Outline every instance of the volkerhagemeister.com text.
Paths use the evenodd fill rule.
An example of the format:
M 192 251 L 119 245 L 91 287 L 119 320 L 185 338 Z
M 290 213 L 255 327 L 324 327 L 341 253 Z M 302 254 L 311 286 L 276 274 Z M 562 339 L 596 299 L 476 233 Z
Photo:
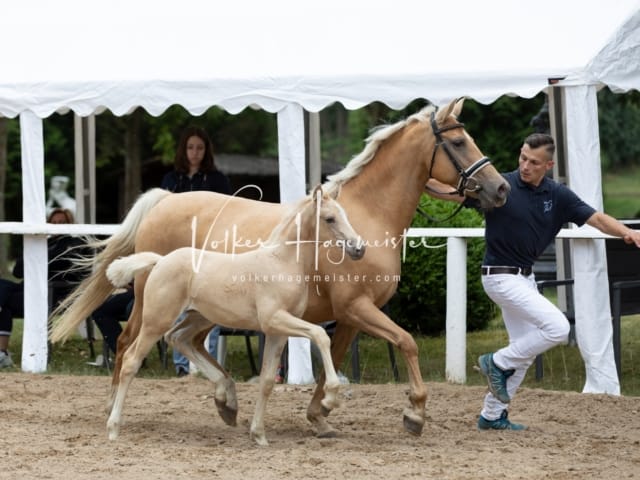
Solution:
M 308 274 L 288 274 L 284 273 L 262 274 L 248 273 L 246 274 L 232 274 L 231 278 L 233 282 L 242 283 L 246 282 L 259 283 L 293 283 L 297 284 L 306 283 L 328 283 L 337 282 L 356 283 L 360 282 L 364 283 L 391 282 L 400 282 L 400 274 L 356 274 L 352 273 Z

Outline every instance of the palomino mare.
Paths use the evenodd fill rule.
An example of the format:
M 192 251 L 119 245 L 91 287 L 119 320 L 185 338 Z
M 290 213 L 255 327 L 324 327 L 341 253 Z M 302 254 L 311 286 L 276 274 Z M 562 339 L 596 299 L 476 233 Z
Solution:
M 139 272 L 150 271 L 144 290 L 144 304 L 139 334 L 124 354 L 114 403 L 108 422 L 109 439 L 118 437 L 123 405 L 129 385 L 151 348 L 164 334 L 168 342 L 182 352 L 211 380 L 223 390 L 233 392 L 233 410 L 237 411 L 234 385 L 191 344 L 194 334 L 209 330 L 214 325 L 205 318 L 218 319 L 221 325 L 234 328 L 259 330 L 265 333 L 264 360 L 260 376 L 260 393 L 250 431 L 251 438 L 261 445 L 267 445 L 264 426 L 264 415 L 266 403 L 274 385 L 274 379 L 282 350 L 289 336 L 306 337 L 313 341 L 320 350 L 326 377 L 322 405 L 329 411 L 338 405 L 338 391 L 340 384 L 331 359 L 330 340 L 325 330 L 300 318 L 306 310 L 308 283 L 304 278 L 316 270 L 319 238 L 328 238 L 335 247 L 330 251 L 343 250 L 354 260 L 360 260 L 366 247 L 351 226 L 341 206 L 317 186 L 312 195 L 299 202 L 274 229 L 269 238 L 256 249 L 239 254 L 227 254 L 184 247 L 173 251 L 164 257 L 152 252 L 141 252 L 114 261 L 107 269 L 107 276 L 116 287 L 127 286 Z M 181 322 L 174 326 L 175 319 L 185 310 L 197 310 L 206 325 L 197 324 Z
M 338 191 L 338 199 L 346 211 L 354 227 L 373 248 L 365 258 L 356 264 L 335 264 L 323 256 L 309 292 L 308 306 L 303 318 L 313 323 L 337 320 L 331 348 L 334 365 L 339 365 L 358 330 L 388 341 L 399 349 L 407 366 L 410 386 L 409 405 L 403 412 L 404 428 L 412 434 L 421 434 L 424 424 L 427 393 L 419 368 L 417 345 L 411 335 L 397 325 L 379 309 L 395 292 L 400 272 L 404 233 L 410 224 L 427 180 L 432 177 L 457 188 L 460 193 L 478 198 L 484 208 L 501 207 L 506 200 L 510 187 L 478 148 L 457 118 L 462 111 L 463 99 L 437 110 L 432 105 L 398 123 L 378 129 L 370 136 L 364 149 L 341 171 L 329 178 L 324 191 Z M 103 243 L 94 271 L 53 314 L 62 313 L 54 327 L 52 341 L 65 339 L 113 290 L 104 273 L 107 264 L 119 257 L 137 251 L 152 251 L 163 254 L 183 246 L 195 245 L 222 251 L 249 249 L 246 239 L 265 238 L 281 217 L 284 206 L 205 192 L 174 194 L 152 190 L 143 195 L 133 206 L 123 223 L 120 231 Z M 125 330 L 120 336 L 112 386 L 118 382 L 122 353 L 137 337 L 140 326 L 145 275 L 139 275 L 135 282 L 136 301 Z M 321 405 L 324 379 L 321 375 L 307 410 L 307 417 L 316 429 L 317 435 L 327 437 L 336 434 L 325 417 L 329 414 Z M 198 227 L 193 236 L 189 228 L 194 217 L 198 219 Z

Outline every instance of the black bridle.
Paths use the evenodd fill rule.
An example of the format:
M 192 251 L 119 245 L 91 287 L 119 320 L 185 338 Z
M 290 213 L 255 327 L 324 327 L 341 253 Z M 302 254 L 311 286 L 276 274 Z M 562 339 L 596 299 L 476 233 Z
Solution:
M 448 158 L 458 173 L 459 178 L 456 190 L 449 192 L 434 192 L 442 194 L 465 196 L 467 192 L 479 192 L 483 188 L 473 176 L 480 170 L 491 163 L 489 158 L 485 156 L 481 158 L 465 169 L 461 165 L 453 150 L 451 149 L 447 140 L 443 138 L 441 134 L 446 131 L 460 128 L 464 128 L 464 124 L 459 122 L 442 127 L 438 127 L 435 117 L 435 111 L 431 113 L 430 122 L 436 141 L 432 156 L 429 174 L 431 179 L 438 147 L 442 146 Z M 416 210 L 423 216 L 433 222 L 442 222 L 448 220 L 457 214 L 463 206 L 462 202 L 452 214 L 443 219 L 435 219 L 427 214 L 419 205 Z M 425 190 L 434 190 L 425 185 Z
M 455 192 L 461 196 L 466 196 L 466 192 L 479 192 L 483 187 L 472 177 L 483 168 L 491 163 L 489 158 L 485 156 L 481 158 L 464 170 L 461 165 L 446 139 L 442 137 L 441 133 L 453 129 L 463 128 L 464 124 L 459 122 L 442 127 L 438 127 L 435 117 L 435 112 L 432 112 L 430 121 L 433 132 L 436 139 L 436 144 L 433 151 L 430 168 L 429 176 L 432 177 L 431 173 L 434 167 L 436 155 L 438 147 L 442 146 L 448 157 L 459 175 L 459 180 Z

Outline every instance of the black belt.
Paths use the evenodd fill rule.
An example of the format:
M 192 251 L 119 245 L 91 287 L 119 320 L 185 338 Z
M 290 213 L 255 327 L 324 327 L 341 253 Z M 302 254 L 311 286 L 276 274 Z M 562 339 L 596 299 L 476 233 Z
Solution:
M 532 271 L 532 267 L 525 267 L 499 266 L 482 266 L 481 271 L 482 275 L 503 274 L 522 274 L 523 276 L 527 276 L 531 275 Z

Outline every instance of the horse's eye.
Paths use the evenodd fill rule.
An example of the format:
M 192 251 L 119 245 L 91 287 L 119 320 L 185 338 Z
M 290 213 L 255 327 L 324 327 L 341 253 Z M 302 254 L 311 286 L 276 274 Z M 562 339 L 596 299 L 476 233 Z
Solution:
M 457 138 L 452 141 L 453 146 L 457 148 L 462 147 L 464 144 L 464 139 L 462 138 Z
M 331 216 L 332 217 L 328 217 L 324 220 L 328 223 L 331 224 L 335 223 L 335 217 Z

